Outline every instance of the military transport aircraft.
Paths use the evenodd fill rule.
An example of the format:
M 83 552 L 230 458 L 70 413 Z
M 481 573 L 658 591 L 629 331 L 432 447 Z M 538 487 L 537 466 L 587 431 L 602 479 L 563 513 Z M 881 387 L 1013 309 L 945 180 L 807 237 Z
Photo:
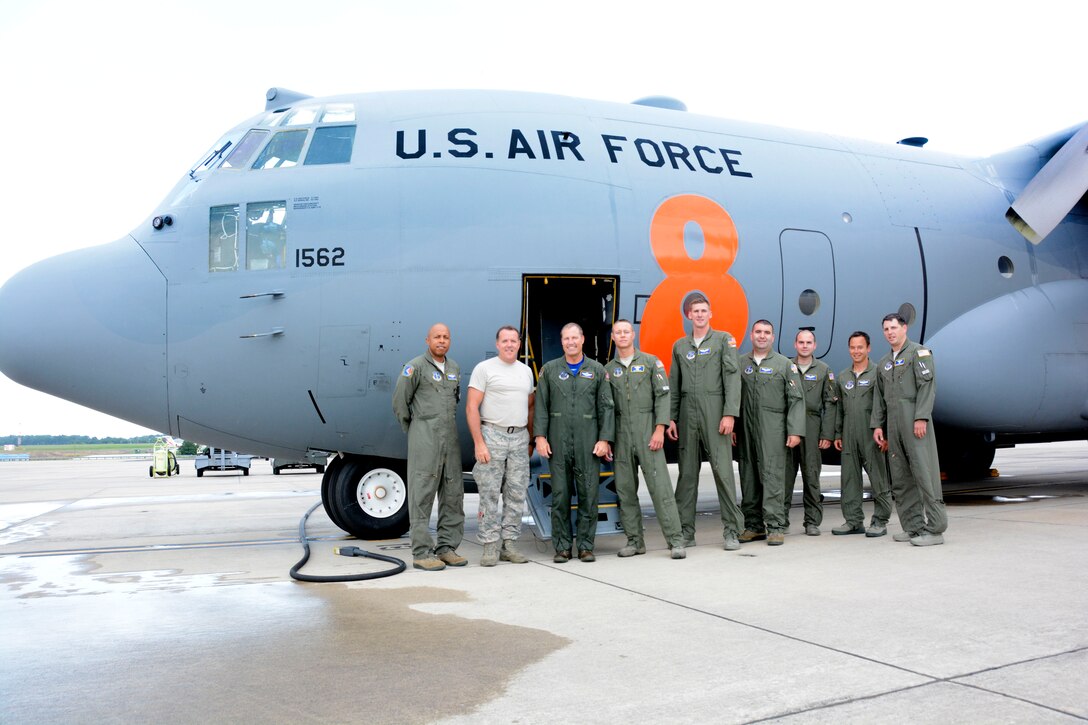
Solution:
M 430 323 L 443 321 L 453 330 L 451 354 L 466 372 L 494 351 L 495 329 L 514 322 L 524 331 L 523 358 L 534 367 L 559 354 L 558 328 L 573 319 L 587 330 L 587 353 L 602 361 L 609 355 L 609 325 L 620 316 L 635 321 L 642 347 L 667 360 L 672 341 L 682 335 L 683 297 L 697 289 L 712 300 L 715 326 L 745 340 L 750 322 L 765 317 L 777 323 L 779 349 L 791 355 L 794 330 L 814 327 L 820 355 L 837 371 L 848 363 L 846 339 L 857 328 L 874 335 L 874 355 L 882 354 L 881 316 L 899 310 L 910 323 L 910 336 L 934 348 L 940 380 L 936 414 L 943 467 L 969 475 L 987 471 L 996 446 L 1088 436 L 1088 124 L 986 158 L 964 158 L 926 150 L 918 137 L 887 145 L 693 115 L 677 100 L 656 96 L 627 105 L 517 92 L 456 91 L 377 93 L 318 98 L 270 88 L 264 111 L 229 131 L 194 164 L 143 224 L 113 243 L 61 255 L 24 269 L 0 288 L 0 369 L 16 382 L 181 438 L 256 454 L 299 459 L 309 450 L 341 452 L 325 472 L 321 491 L 329 516 L 346 531 L 370 539 L 405 531 L 405 438 L 391 412 L 390 396 L 403 363 L 420 352 Z

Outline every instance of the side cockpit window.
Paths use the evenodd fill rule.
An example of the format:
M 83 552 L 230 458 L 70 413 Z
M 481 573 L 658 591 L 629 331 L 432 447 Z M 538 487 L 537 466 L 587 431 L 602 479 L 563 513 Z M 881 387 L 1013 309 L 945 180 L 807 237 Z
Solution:
M 287 238 L 286 215 L 286 201 L 280 201 L 249 203 L 246 210 L 246 270 L 263 270 L 284 268 L 286 264 L 286 242 Z
M 210 272 L 237 271 L 239 263 L 238 229 L 239 215 L 239 205 L 232 205 L 213 206 L 210 211 L 209 232 L 209 254 L 208 263 Z
M 208 272 L 229 272 L 236 271 L 243 267 L 247 270 L 261 270 L 282 269 L 286 267 L 287 232 L 286 217 L 286 200 L 269 201 L 250 203 L 245 206 L 245 220 L 240 222 L 241 208 L 239 204 L 230 204 L 211 207 L 209 218 Z

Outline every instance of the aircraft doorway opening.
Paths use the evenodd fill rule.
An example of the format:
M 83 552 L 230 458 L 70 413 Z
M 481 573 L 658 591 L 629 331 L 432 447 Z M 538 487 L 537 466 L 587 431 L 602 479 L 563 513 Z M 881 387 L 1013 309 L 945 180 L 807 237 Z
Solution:
M 604 364 L 612 357 L 611 327 L 614 321 L 619 285 L 619 277 L 578 275 L 523 275 L 522 335 L 523 339 L 521 358 L 537 375 L 545 362 L 563 356 L 561 341 L 561 328 L 569 322 L 575 322 L 581 326 L 585 334 L 584 355 Z

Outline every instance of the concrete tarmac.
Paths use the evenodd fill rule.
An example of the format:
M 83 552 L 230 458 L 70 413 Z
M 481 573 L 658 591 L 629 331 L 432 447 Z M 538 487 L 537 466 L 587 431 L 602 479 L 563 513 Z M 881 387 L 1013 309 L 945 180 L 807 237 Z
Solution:
M 408 539 L 356 543 L 334 527 L 319 506 L 307 525 L 314 552 L 306 574 L 347 574 L 382 569 L 382 563 L 331 555 L 333 545 L 354 544 L 409 560 L 405 574 L 349 584 L 303 584 L 287 574 L 303 552 L 296 539 L 300 516 L 319 498 L 320 476 L 302 470 L 273 477 L 267 461 L 257 461 L 250 476 L 210 473 L 199 480 L 186 460 L 180 477 L 151 480 L 147 461 L 0 462 L 0 723 L 258 723 L 822 722 L 1070 722 L 1088 720 L 1088 444 L 1080 441 L 998 451 L 999 478 L 945 488 L 950 522 L 943 546 L 920 548 L 883 538 L 830 535 L 842 518 L 837 504 L 838 468 L 826 468 L 823 536 L 805 537 L 798 508 L 784 547 L 747 543 L 739 553 L 723 551 L 713 483 L 704 465 L 695 547 L 684 561 L 671 561 L 646 496 L 647 555 L 618 559 L 623 536 L 598 537 L 595 563 L 552 564 L 550 542 L 537 541 L 527 526 L 521 542 L 532 563 L 481 569 L 475 536 L 477 496 L 466 495 L 467 532 L 461 550 L 470 566 L 433 573 L 411 569 Z

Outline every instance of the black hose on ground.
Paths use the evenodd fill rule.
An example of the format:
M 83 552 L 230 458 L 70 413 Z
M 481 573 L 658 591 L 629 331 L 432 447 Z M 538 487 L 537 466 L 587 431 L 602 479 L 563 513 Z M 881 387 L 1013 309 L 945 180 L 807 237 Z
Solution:
M 394 565 L 388 569 L 376 572 L 353 575 L 319 576 L 300 574 L 299 570 L 306 564 L 310 556 L 310 548 L 305 529 L 307 520 L 311 514 L 317 507 L 323 504 L 319 501 L 310 508 L 303 516 L 299 525 L 299 539 L 304 549 L 304 555 L 290 571 L 290 576 L 298 581 L 324 583 L 333 582 L 346 582 L 376 579 L 390 576 L 403 572 L 406 567 L 405 562 L 395 557 L 369 552 L 359 547 L 336 547 L 333 552 L 345 556 L 360 556 L 384 561 Z

